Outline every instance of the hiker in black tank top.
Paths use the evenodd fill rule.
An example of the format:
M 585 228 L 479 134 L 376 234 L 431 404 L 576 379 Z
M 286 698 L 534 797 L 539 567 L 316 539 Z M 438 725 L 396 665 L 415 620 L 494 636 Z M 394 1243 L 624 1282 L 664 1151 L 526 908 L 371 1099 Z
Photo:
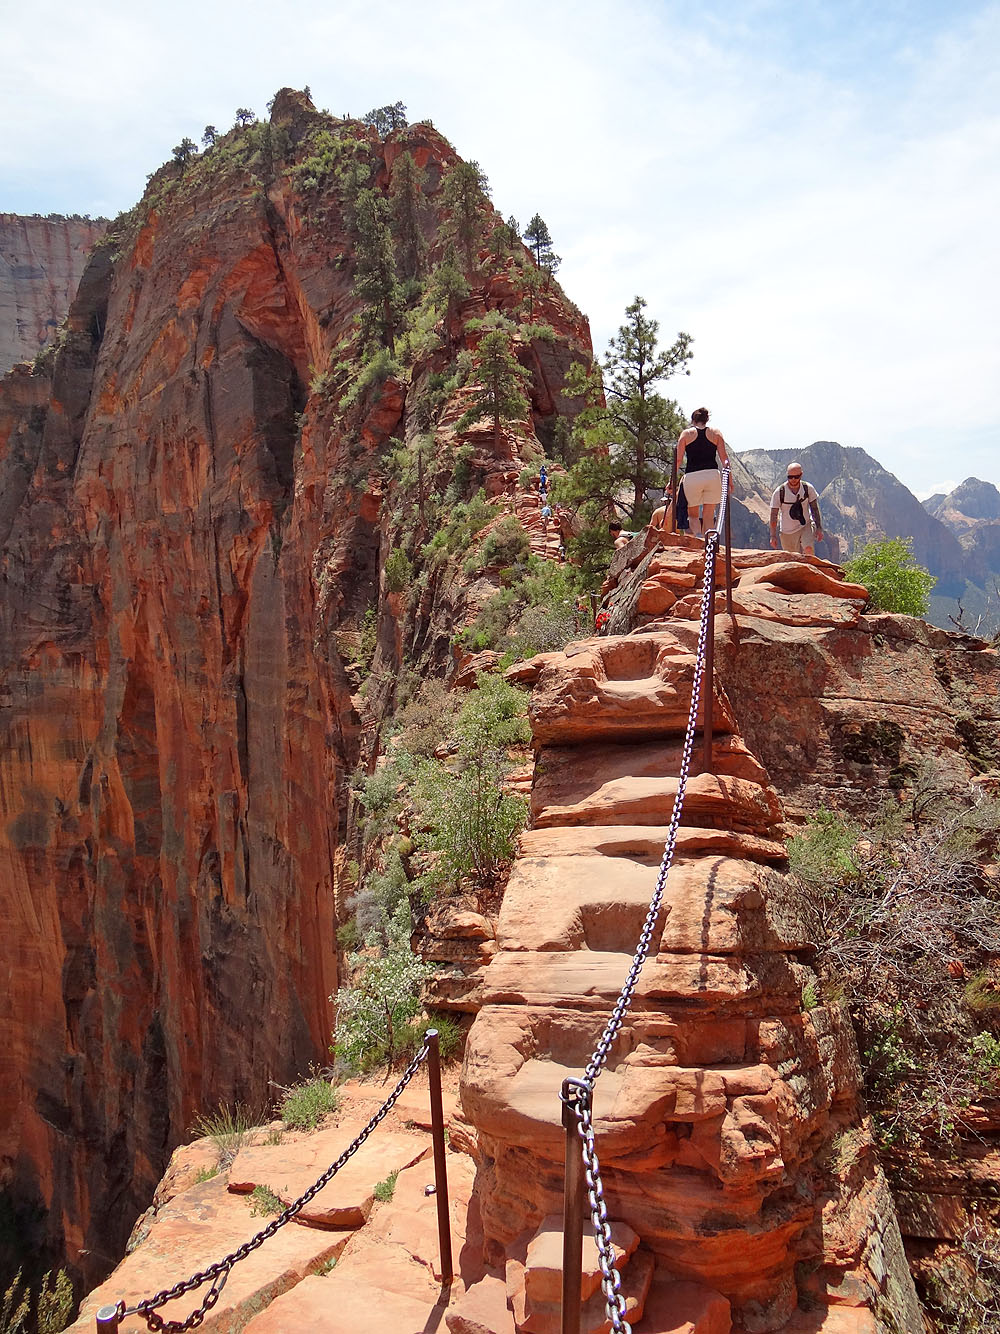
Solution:
M 693 536 L 704 537 L 705 532 L 712 528 L 716 505 L 721 501 L 722 479 L 719 465 L 728 463 L 726 444 L 720 432 L 708 426 L 709 411 L 702 407 L 692 414 L 692 426 L 685 430 L 677 441 L 677 472 L 686 463 L 683 485 L 689 509 L 690 530 Z

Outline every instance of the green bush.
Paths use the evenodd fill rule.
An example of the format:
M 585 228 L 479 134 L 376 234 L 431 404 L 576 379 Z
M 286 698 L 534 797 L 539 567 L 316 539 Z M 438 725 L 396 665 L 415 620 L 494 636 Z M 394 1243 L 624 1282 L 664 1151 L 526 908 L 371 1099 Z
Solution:
M 501 520 L 486 538 L 479 553 L 478 562 L 479 568 L 502 567 L 513 566 L 527 557 L 530 551 L 530 538 L 516 517 L 508 516 Z
M 37 1296 L 33 1297 L 23 1278 L 23 1269 L 17 1272 L 0 1301 L 0 1334 L 27 1334 L 28 1329 L 37 1334 L 58 1334 L 67 1327 L 74 1304 L 72 1284 L 65 1270 L 47 1271 L 41 1279 Z
M 340 1099 L 339 1091 L 332 1087 L 329 1080 L 317 1075 L 309 1080 L 286 1091 L 278 1108 L 280 1119 L 292 1128 L 304 1130 L 314 1129 L 325 1116 L 338 1110 Z
M 855 857 L 855 848 L 858 837 L 858 828 L 846 822 L 832 812 L 821 808 L 807 823 L 803 831 L 789 841 L 788 852 L 791 871 L 810 884 L 819 885 L 832 881 L 854 880 L 861 872 Z
M 394 1195 L 397 1180 L 399 1173 L 399 1168 L 389 1174 L 385 1179 L 377 1183 L 374 1189 L 374 1198 L 379 1201 L 384 1202 L 390 1202 Z
M 456 884 L 467 875 L 480 889 L 494 884 L 503 865 L 512 857 L 516 838 L 527 818 L 525 799 L 504 791 L 504 778 L 510 767 L 507 752 L 510 747 L 527 743 L 530 738 L 523 694 L 499 677 L 480 674 L 476 690 L 469 693 L 461 708 L 456 729 L 458 743 L 457 772 L 436 761 L 428 761 L 418 770 L 415 788 L 416 803 L 424 826 L 416 840 L 419 846 L 435 854 L 431 879 L 441 887 Z
M 440 1058 L 443 1062 L 461 1054 L 465 1031 L 459 1021 L 450 1013 L 438 1011 L 428 1012 L 428 1028 L 436 1028 L 438 1032 Z
M 226 1166 L 234 1160 L 241 1147 L 248 1143 L 264 1118 L 260 1113 L 241 1103 L 231 1105 L 223 1103 L 213 1112 L 200 1114 L 192 1126 L 192 1133 L 198 1137 L 210 1138 L 219 1150 L 221 1166 Z
M 790 861 L 800 881 L 795 900 L 805 938 L 816 944 L 824 998 L 838 993 L 847 998 L 861 1054 L 866 1096 L 878 1141 L 910 1151 L 938 1152 L 961 1136 L 965 1109 L 994 1089 L 1000 1066 L 1000 1023 L 989 965 L 1000 951 L 1000 897 L 981 866 L 995 860 L 1000 846 L 1000 803 L 971 785 L 966 793 L 947 794 L 918 776 L 905 800 L 888 803 L 883 814 L 864 827 L 851 826 L 823 810 L 789 846 Z
M 893 538 L 867 542 L 843 567 L 849 581 L 863 584 L 869 591 L 869 609 L 918 616 L 926 616 L 930 594 L 937 581 L 926 569 L 916 564 L 912 551 L 912 538 Z
M 401 908 L 390 924 L 386 949 L 380 956 L 356 954 L 350 962 L 355 975 L 350 986 L 343 987 L 331 998 L 337 1009 L 337 1024 L 333 1049 L 338 1061 L 351 1070 L 366 1071 L 385 1063 L 390 1064 L 418 1043 L 421 1031 L 415 1021 L 421 1013 L 421 988 L 432 969 L 413 954 L 410 948 L 410 913 Z
M 398 548 L 393 548 L 386 559 L 384 568 L 386 590 L 391 593 L 399 593 L 409 589 L 413 579 L 413 567 L 405 552 Z
M 399 378 L 403 373 L 400 363 L 386 347 L 377 347 L 363 362 L 354 380 L 345 391 L 340 400 L 340 409 L 346 409 L 356 402 L 371 388 L 380 388 L 388 378 Z
M 251 1214 L 255 1216 L 274 1216 L 282 1213 L 285 1207 L 279 1196 L 267 1185 L 261 1184 L 256 1186 L 250 1194 Z

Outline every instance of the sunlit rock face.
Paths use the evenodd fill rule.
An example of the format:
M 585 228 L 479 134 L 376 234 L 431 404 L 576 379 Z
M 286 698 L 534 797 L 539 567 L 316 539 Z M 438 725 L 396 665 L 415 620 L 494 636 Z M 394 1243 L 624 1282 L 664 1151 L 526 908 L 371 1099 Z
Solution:
M 865 592 L 824 563 L 740 550 L 734 554 L 736 625 L 719 604 L 714 744 L 707 764 L 698 740 L 670 872 L 630 1011 L 595 1087 L 594 1117 L 609 1217 L 631 1242 L 619 1260 L 630 1319 L 643 1328 L 688 1283 L 707 1322 L 684 1327 L 756 1331 L 804 1328 L 870 1331 L 917 1327 L 920 1319 L 892 1202 L 857 1105 L 860 1078 L 850 1025 L 838 1006 L 826 1006 L 786 873 L 782 799 L 748 737 L 785 724 L 775 698 L 797 669 L 822 707 L 825 681 L 811 669 L 839 635 L 838 661 L 866 654 L 859 641 Z M 565 1077 L 580 1077 L 617 998 L 647 914 L 682 769 L 682 741 L 695 673 L 701 554 L 681 539 L 643 556 L 641 539 L 615 557 L 608 583 L 623 590 L 612 620 L 639 622 L 633 633 L 582 642 L 511 668 L 510 675 L 528 689 L 536 753 L 531 829 L 523 835 L 498 922 L 495 954 L 482 975 L 482 1006 L 469 1037 L 462 1081 L 463 1112 L 475 1131 L 486 1259 L 505 1268 L 508 1300 L 519 1330 L 558 1329 L 558 1304 L 545 1278 L 548 1235 L 561 1223 L 564 1142 L 559 1091 Z M 840 1160 L 830 1149 L 848 1129 L 857 1152 Z M 777 663 L 772 681 L 756 649 L 771 644 Z M 829 1323 L 796 1324 L 807 1307 Z M 865 678 L 855 709 L 864 718 Z
M 234 1100 L 265 1106 L 273 1090 L 328 1057 L 336 976 L 335 906 L 346 819 L 347 775 L 357 766 L 362 729 L 347 655 L 366 607 L 378 609 L 377 667 L 389 682 L 401 666 L 400 596 L 382 590 L 388 454 L 420 429 L 408 398 L 413 384 L 463 349 L 464 318 L 521 301 L 522 292 L 487 278 L 450 317 L 448 352 L 361 395 L 348 412 L 324 375 L 356 340 L 355 237 L 335 174 L 302 188 L 296 168 L 323 132 L 347 138 L 370 163 L 375 187 L 388 191 L 401 144 L 317 113 L 302 94 L 278 96 L 269 125 L 230 135 L 182 173 L 174 163 L 160 170 L 122 232 L 98 248 L 83 275 L 60 350 L 33 371 L 21 366 L 0 383 L 0 953 L 3 1042 L 0 1052 L 0 1182 L 18 1205 L 42 1205 L 47 1235 L 89 1281 L 109 1272 L 175 1147 L 199 1112 Z M 534 413 L 549 415 L 570 359 L 591 354 L 586 321 L 552 289 L 535 307 L 557 334 L 543 349 L 524 344 Z M 433 258 L 442 253 L 441 177 L 458 159 L 431 126 L 411 127 L 404 140 L 423 172 L 425 238 Z M 432 588 L 407 626 L 407 650 L 448 666 L 453 628 Z M 486 431 L 473 461 L 483 477 L 521 466 L 515 455 L 497 461 Z

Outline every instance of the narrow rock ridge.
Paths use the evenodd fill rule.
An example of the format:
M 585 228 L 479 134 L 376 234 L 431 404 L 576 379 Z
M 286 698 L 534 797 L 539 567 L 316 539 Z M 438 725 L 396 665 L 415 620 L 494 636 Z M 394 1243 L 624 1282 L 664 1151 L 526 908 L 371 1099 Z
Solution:
M 717 691 L 712 768 L 692 778 L 651 955 L 643 968 L 628 1021 L 595 1090 L 595 1123 L 610 1218 L 637 1242 L 623 1248 L 620 1263 L 633 1324 L 638 1331 L 675 1328 L 658 1322 L 679 1282 L 712 1314 L 690 1328 L 752 1331 L 917 1329 L 920 1320 L 891 1202 L 857 1106 L 860 1077 L 849 1022 L 824 1001 L 809 961 L 812 951 L 788 905 L 781 803 L 764 770 L 745 744 L 724 691 Z M 506 1267 L 508 1296 L 519 1330 L 539 1334 L 558 1331 L 558 1300 L 532 1270 L 562 1205 L 564 1136 L 558 1095 L 563 1078 L 583 1072 L 627 972 L 653 890 L 675 792 L 694 667 L 696 574 L 701 554 L 681 545 L 654 553 L 637 585 L 639 607 L 656 598 L 684 611 L 634 634 L 581 642 L 511 670 L 531 690 L 530 713 L 536 748 L 531 829 L 524 836 L 502 907 L 495 955 L 482 976 L 483 1005 L 470 1032 L 460 1092 L 465 1115 L 477 1132 L 479 1191 L 487 1262 Z M 740 551 L 736 556 L 741 631 L 750 615 L 811 624 L 857 622 L 865 594 L 822 563 Z M 837 1152 L 849 1131 L 851 1153 Z

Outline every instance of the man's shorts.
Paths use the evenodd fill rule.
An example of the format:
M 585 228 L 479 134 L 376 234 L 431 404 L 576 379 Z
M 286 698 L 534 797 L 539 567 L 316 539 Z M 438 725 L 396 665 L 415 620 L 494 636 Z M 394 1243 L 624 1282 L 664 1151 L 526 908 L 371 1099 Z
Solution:
M 690 508 L 707 504 L 717 505 L 721 500 L 722 492 L 722 478 L 718 468 L 685 473 L 683 482 L 685 497 Z
M 790 533 L 782 532 L 779 534 L 781 550 L 805 554 L 807 548 L 814 549 L 815 543 L 814 531 L 811 525 L 806 525 Z

